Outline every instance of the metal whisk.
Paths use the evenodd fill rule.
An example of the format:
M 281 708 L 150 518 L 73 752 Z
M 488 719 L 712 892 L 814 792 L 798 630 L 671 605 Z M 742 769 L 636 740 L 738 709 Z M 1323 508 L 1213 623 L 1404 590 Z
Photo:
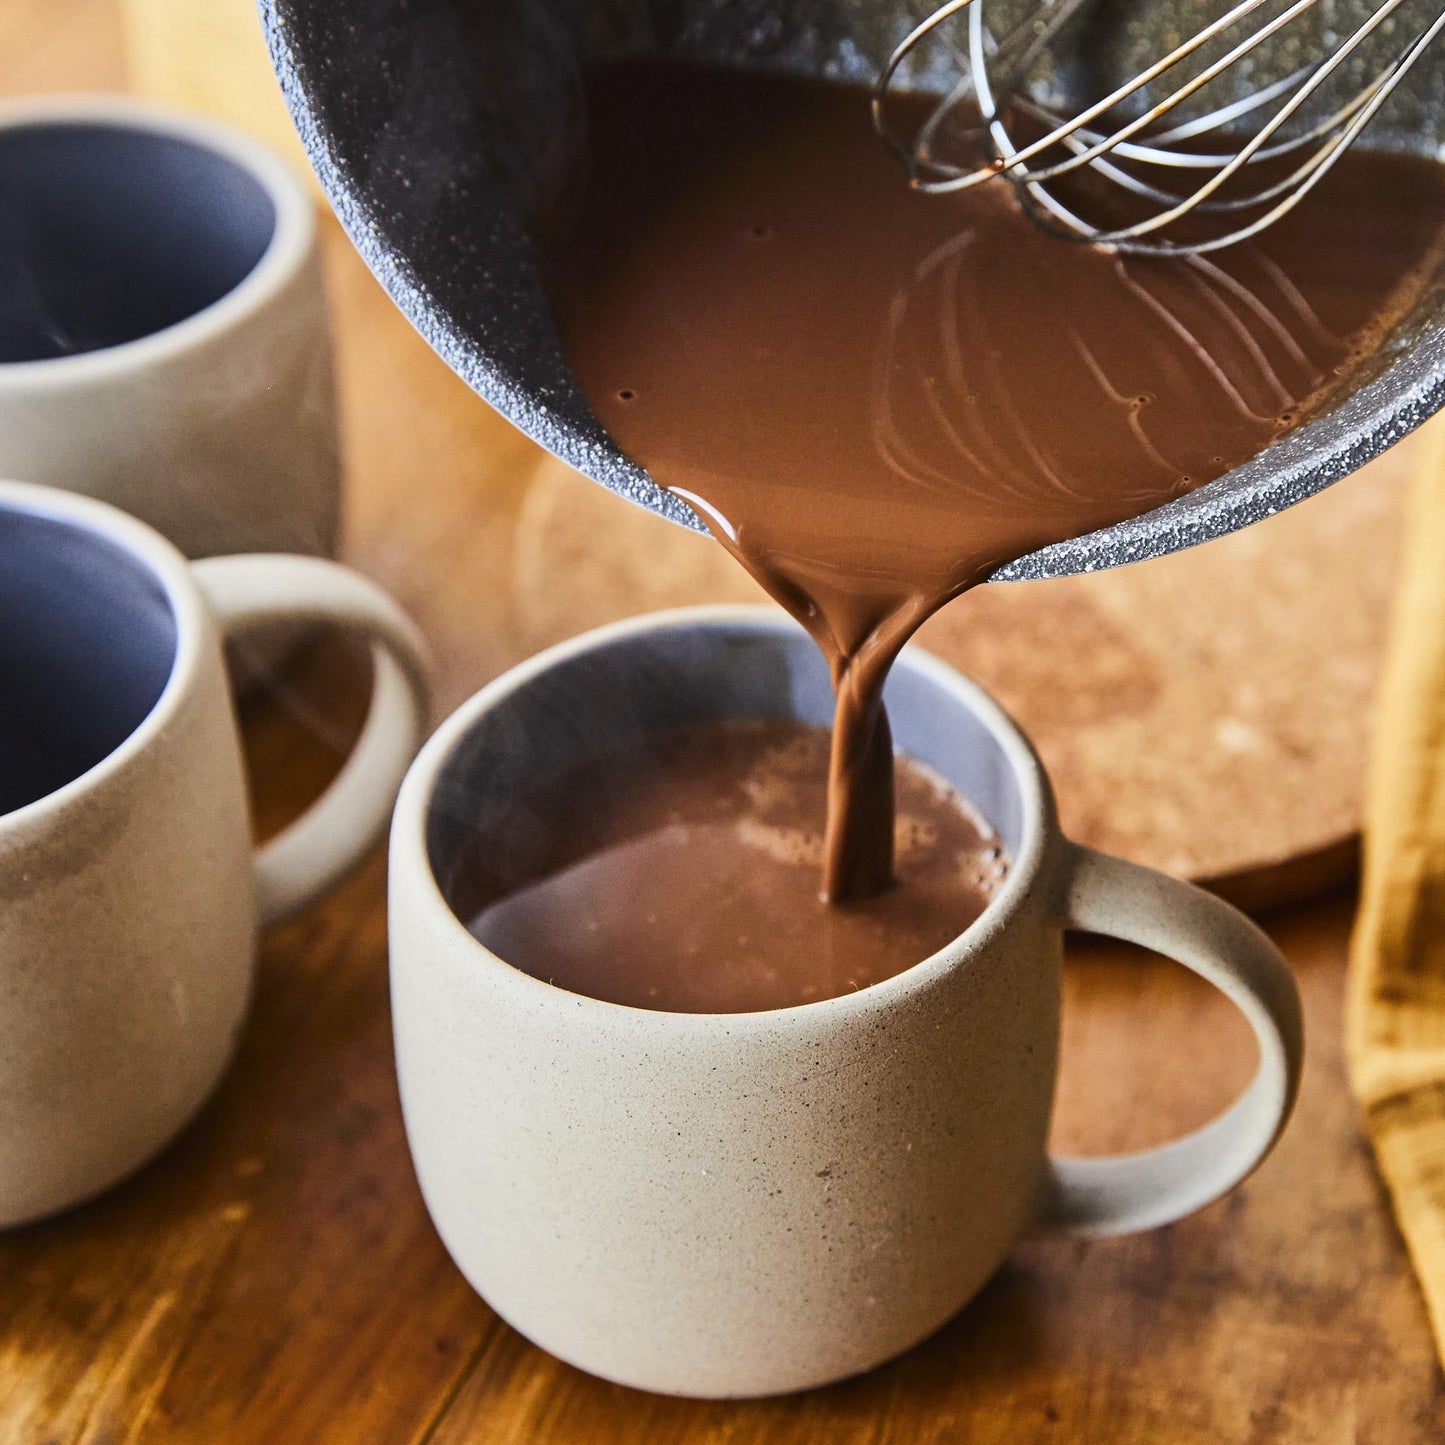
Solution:
M 984 0 L 948 0 L 898 44 L 878 77 L 873 94 L 873 125 L 904 160 L 912 187 L 931 194 L 963 190 L 1001 176 L 1011 179 L 1027 212 L 1042 226 L 1065 237 L 1128 253 L 1205 252 L 1253 237 L 1291 210 L 1317 184 L 1379 110 L 1445 24 L 1445 8 L 1430 7 L 1426 23 L 1403 27 L 1396 13 L 1408 0 L 1379 0 L 1352 31 L 1333 40 L 1333 48 L 1251 93 L 1240 66 L 1259 46 L 1327 0 L 1243 0 L 1097 101 L 1067 119 L 1027 93 L 1031 72 L 1041 57 L 1063 47 L 1065 31 L 1086 24 L 1093 0 L 1040 0 L 1025 20 L 997 38 L 984 23 Z M 934 104 L 910 137 L 900 138 L 890 124 L 889 103 L 909 60 L 942 43 L 958 79 Z M 953 37 L 955 19 L 968 22 L 963 45 Z M 1194 217 L 1184 236 L 1164 234 Z

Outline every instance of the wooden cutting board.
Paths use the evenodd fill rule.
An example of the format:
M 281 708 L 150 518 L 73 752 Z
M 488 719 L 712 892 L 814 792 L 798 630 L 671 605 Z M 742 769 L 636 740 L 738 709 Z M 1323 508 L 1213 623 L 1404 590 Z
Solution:
M 1353 868 L 1364 747 L 1394 564 L 1402 488 L 1413 443 L 1407 441 L 1354 477 L 1310 501 L 1251 528 L 1184 553 L 1116 571 L 1042 582 L 988 586 L 958 600 L 925 626 L 919 642 L 989 687 L 1034 739 L 1056 785 L 1064 826 L 1078 840 L 1213 885 L 1253 908 L 1291 901 L 1338 882 Z M 539 469 L 523 502 L 515 538 L 512 586 L 521 641 L 532 650 L 591 626 L 650 609 L 705 601 L 756 600 L 763 594 L 720 548 L 665 524 L 554 466 Z

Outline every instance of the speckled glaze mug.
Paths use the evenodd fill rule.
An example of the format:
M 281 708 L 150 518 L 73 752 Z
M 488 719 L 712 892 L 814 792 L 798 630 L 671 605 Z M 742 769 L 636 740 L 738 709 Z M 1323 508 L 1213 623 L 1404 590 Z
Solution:
M 954 942 L 906 972 L 851 995 L 764 1014 L 692 1015 L 632 1009 L 566 992 L 513 968 L 473 938 L 451 910 L 441 887 L 478 811 L 601 744 L 705 719 L 779 717 L 826 724 L 833 708 L 825 664 L 804 633 L 772 609 L 722 608 L 659 614 L 600 630 L 547 652 L 491 683 L 448 720 L 418 755 L 399 796 L 391 842 L 391 968 L 397 1062 L 408 1138 L 427 1207 L 453 1259 L 495 1310 L 541 1347 L 597 1375 L 654 1391 L 715 1398 L 795 1391 L 870 1369 L 927 1337 L 972 1297 L 1022 1235 L 1038 1227 L 1098 1235 L 1153 1228 L 1195 1210 L 1241 1181 L 1269 1151 L 1292 1108 L 1303 1050 L 1298 995 L 1285 963 L 1264 935 L 1232 907 L 1185 883 L 1072 844 L 1059 833 L 1047 778 L 1027 741 L 985 693 L 934 658 L 905 650 L 886 693 L 896 742 L 974 801 L 1004 838 L 1014 862 L 1003 887 L 983 915 Z M 1050 1159 L 1046 1146 L 1059 1046 L 1062 934 L 1072 927 L 1128 939 L 1170 955 L 1221 989 L 1247 1018 L 1259 1042 L 1260 1066 L 1245 1094 L 1204 1129 L 1156 1150 L 1108 1159 Z
M 361 857 L 385 828 L 395 791 L 425 727 L 426 678 L 420 638 L 395 603 L 364 578 L 332 562 L 295 556 L 243 555 L 190 564 L 157 531 L 103 503 L 47 487 L 0 481 L 0 1227 L 54 1213 L 114 1184 L 157 1152 L 197 1112 L 229 1061 L 250 997 L 258 925 L 280 920 L 328 888 Z M 253 851 L 239 740 L 222 659 L 222 638 L 255 627 L 295 621 L 340 623 L 371 639 L 375 678 L 369 716 L 347 764 L 312 809 L 258 851 Z
M 211 120 L 121 96 L 28 99 L 0 105 L 0 475 L 63 487 L 111 502 L 156 528 L 190 557 L 263 551 L 332 555 L 340 527 L 339 437 L 330 333 L 313 200 L 283 162 L 248 137 Z

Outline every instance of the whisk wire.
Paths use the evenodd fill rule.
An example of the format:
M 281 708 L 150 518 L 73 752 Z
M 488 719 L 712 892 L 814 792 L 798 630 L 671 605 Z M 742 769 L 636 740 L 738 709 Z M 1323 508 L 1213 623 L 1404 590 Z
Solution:
M 1030 97 L 1024 87 L 1038 61 L 1090 0 L 1046 0 L 1040 12 L 996 40 L 983 21 L 983 0 L 948 0 L 909 32 L 889 57 L 874 88 L 872 107 L 875 129 L 903 160 L 911 186 L 934 195 L 966 190 L 1002 175 L 1010 180 L 1028 213 L 1048 230 L 1123 252 L 1203 252 L 1248 239 L 1284 216 L 1312 190 L 1380 109 L 1445 25 L 1444 8 L 1355 92 L 1321 118 L 1308 118 L 1332 80 L 1373 36 L 1392 34 L 1389 23 L 1407 0 L 1383 0 L 1334 48 L 1257 91 L 1161 129 L 1164 122 L 1322 1 L 1294 0 L 1241 35 L 1237 28 L 1269 0 L 1239 0 L 1168 53 L 1072 116 L 1062 117 Z M 927 42 L 947 44 L 959 67 L 958 80 L 934 103 L 909 140 L 899 138 L 889 121 L 888 102 L 905 62 Z M 1084 173 L 1156 209 L 1127 225 L 1085 219 L 1053 184 Z M 1177 83 L 1158 101 L 1114 123 L 1110 115 L 1143 103 L 1154 83 L 1216 40 L 1229 47 Z M 1162 234 L 1191 216 L 1230 216 L 1267 208 L 1247 224 L 1199 237 Z M 952 122 L 987 155 L 970 163 L 941 154 L 944 136 L 958 144 Z M 1156 166 L 1178 175 L 1208 173 L 1182 195 L 1146 178 Z M 1309 152 L 1285 174 L 1240 191 L 1253 168 L 1287 160 Z M 1200 149 L 1201 138 L 1227 135 L 1258 116 L 1256 129 L 1229 148 Z M 956 47 L 946 23 L 967 13 L 967 47 Z M 1011 131 L 1021 117 L 1040 132 L 1020 144 Z
M 1106 244 L 1132 240 L 1159 230 L 1195 210 L 1247 166 L 1268 141 L 1304 105 L 1352 50 L 1362 43 L 1366 35 L 1406 0 L 1385 0 L 1379 10 L 1329 59 L 1320 63 L 1302 84 L 1228 162 L 1216 170 L 1200 187 L 1165 210 L 1130 226 L 1111 230 L 1103 229 L 1096 232 L 1095 241 Z M 1301 187 L 1271 221 L 1292 208 L 1314 182 L 1311 178 L 1338 148 L 1333 138 L 1305 161 L 1297 173 Z M 1297 0 L 1293 10 L 1312 4 L 1314 0 Z

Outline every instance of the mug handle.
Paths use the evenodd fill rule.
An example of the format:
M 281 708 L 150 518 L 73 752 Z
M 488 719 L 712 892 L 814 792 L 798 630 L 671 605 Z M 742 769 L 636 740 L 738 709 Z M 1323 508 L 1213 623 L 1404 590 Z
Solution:
M 400 783 L 421 741 L 429 708 L 429 665 L 421 633 L 393 599 L 373 583 L 338 563 L 303 556 L 252 554 L 208 558 L 192 564 L 193 575 L 228 637 L 282 621 L 337 623 L 359 630 L 371 640 L 373 682 L 368 714 L 355 746 L 333 782 L 303 815 L 257 850 L 255 862 L 259 918 L 263 926 L 284 920 L 329 889 L 365 856 L 387 825 Z
M 1302 1061 L 1303 1033 L 1299 992 L 1285 960 L 1263 931 L 1232 906 L 1194 885 L 1079 845 L 1065 844 L 1063 924 L 1137 944 L 1174 959 L 1219 989 L 1244 1015 L 1256 1036 L 1261 1060 L 1251 1084 L 1231 1106 L 1202 1128 L 1166 1145 L 1136 1153 L 1100 1158 L 1051 1157 L 1042 1227 L 1078 1236 L 1118 1235 L 1165 1225 L 1201 1208 L 1241 1182 L 1269 1152 L 1286 1123 L 1296 1097 Z

